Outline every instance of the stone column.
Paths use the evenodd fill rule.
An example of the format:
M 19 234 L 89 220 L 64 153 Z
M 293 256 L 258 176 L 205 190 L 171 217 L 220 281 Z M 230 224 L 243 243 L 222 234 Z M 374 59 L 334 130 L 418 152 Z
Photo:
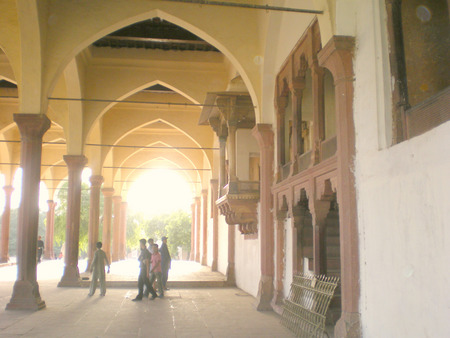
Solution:
M 0 263 L 7 263 L 9 259 L 9 238 L 10 220 L 11 198 L 12 193 L 14 189 L 13 187 L 8 185 L 3 187 L 5 194 L 5 204 L 2 216 L 1 239 L 0 248 Z
M 90 204 L 89 215 L 88 238 L 88 263 L 86 271 L 89 271 L 96 249 L 96 244 L 99 239 L 99 230 L 100 208 L 100 189 L 104 180 L 102 175 L 92 175 L 90 178 L 91 187 L 90 188 Z
M 55 208 L 57 203 L 52 200 L 47 200 L 48 208 L 46 222 L 46 230 L 45 239 L 44 258 L 46 259 L 55 259 L 53 243 L 54 243 L 54 222 Z
M 272 206 L 272 196 L 271 189 L 273 181 L 274 137 L 271 125 L 267 124 L 257 124 L 252 131 L 253 136 L 257 139 L 260 150 L 261 171 L 260 186 L 260 227 L 259 232 L 261 247 L 261 276 L 257 298 L 257 310 L 273 310 L 270 304 L 273 295 L 274 259 L 273 223 Z
M 277 218 L 276 227 L 276 274 L 275 289 L 274 296 L 272 300 L 272 307 L 282 307 L 284 298 L 283 283 L 284 262 L 285 256 L 284 245 L 285 241 L 284 230 L 284 221 L 286 218 L 286 211 L 280 213 Z
M 336 325 L 335 332 L 335 337 L 357 337 L 361 335 L 361 325 L 359 305 L 360 295 L 360 280 L 359 262 L 357 212 L 354 170 L 355 142 L 355 134 L 353 116 L 353 69 L 352 63 L 354 43 L 354 37 L 334 36 L 320 52 L 318 56 L 320 65 L 329 69 L 333 76 L 335 86 L 337 133 L 338 182 L 337 197 L 339 207 L 341 266 L 342 315 Z
M 68 168 L 68 184 L 67 205 L 66 228 L 65 266 L 63 275 L 58 285 L 59 286 L 79 286 L 80 278 L 78 266 L 79 244 L 80 213 L 81 201 L 81 175 L 84 167 L 87 162 L 87 158 L 83 155 L 65 155 L 64 158 Z
M 195 259 L 195 241 L 196 235 L 195 237 L 196 218 L 195 207 L 195 203 L 192 203 L 191 206 L 191 245 L 189 261 L 194 261 Z
M 128 203 L 124 201 L 122 203 L 121 201 L 120 222 L 120 228 L 119 249 L 119 260 L 123 260 L 127 258 L 126 249 L 126 243 L 127 221 L 127 213 Z
M 218 198 L 218 180 L 214 179 L 210 181 L 212 198 L 212 203 L 211 210 L 212 208 L 213 230 L 213 235 L 212 233 L 213 239 L 212 243 L 213 245 L 212 250 L 213 258 L 211 268 L 212 271 L 218 271 L 218 238 L 219 240 L 218 231 L 218 208 L 215 203 Z
M 202 190 L 202 198 L 201 202 L 202 212 L 202 253 L 201 264 L 206 266 L 207 264 L 207 252 L 208 230 L 208 219 L 207 215 L 208 215 L 207 211 L 208 207 L 208 190 L 204 189 L 206 190 Z
M 114 196 L 112 197 L 114 208 L 113 229 L 112 253 L 112 262 L 115 262 L 119 260 L 119 252 L 120 230 L 120 216 L 122 197 L 120 196 Z
M 38 223 L 39 219 L 39 195 L 40 173 L 42 146 L 42 138 L 44 134 L 49 128 L 51 123 L 46 115 L 38 114 L 14 114 L 14 120 L 17 124 L 21 135 L 21 166 L 23 170 L 21 200 L 18 216 L 17 261 L 17 279 L 13 288 L 13 293 L 9 303 L 7 304 L 6 309 L 29 310 L 38 310 L 45 307 L 45 302 L 40 298 L 39 287 L 36 278 L 37 254 Z
M 314 274 L 323 274 L 325 270 L 324 239 L 326 222 L 326 218 L 330 208 L 330 204 L 328 201 L 324 201 L 316 200 L 312 206 L 310 210 L 312 216 L 313 230 L 314 228 L 313 237 L 313 243 L 314 265 Z
M 111 234 L 112 212 L 112 197 L 114 193 L 114 188 L 103 188 L 102 191 L 104 197 L 103 216 L 103 225 L 102 244 L 103 244 L 102 248 L 105 252 L 108 259 L 111 263 Z
M 200 263 L 200 243 L 201 235 L 200 237 L 201 232 L 199 231 L 201 231 L 200 226 L 201 228 L 201 201 L 200 197 L 196 197 L 195 199 L 196 215 L 196 244 L 195 257 L 195 261 Z
M 320 163 L 320 147 L 321 143 L 325 138 L 325 119 L 324 96 L 324 73 L 323 68 L 319 67 L 317 61 L 313 63 L 312 72 L 312 89 L 313 111 L 313 122 L 312 131 L 313 135 L 312 156 L 311 163 L 314 165 Z
M 228 225 L 228 262 L 226 274 L 226 284 L 230 286 L 234 286 L 235 284 L 235 229 L 235 225 Z
M 226 177 L 225 163 L 226 153 L 226 143 L 227 137 L 225 136 L 220 136 L 219 139 L 219 169 L 219 183 L 218 192 L 219 196 L 222 196 L 223 187 L 225 186 L 227 178 Z
M 228 138 L 228 152 L 229 174 L 229 178 L 228 183 L 229 183 L 236 180 L 237 179 L 236 172 L 236 140 L 237 122 L 233 121 L 228 121 L 228 129 L 229 133 Z

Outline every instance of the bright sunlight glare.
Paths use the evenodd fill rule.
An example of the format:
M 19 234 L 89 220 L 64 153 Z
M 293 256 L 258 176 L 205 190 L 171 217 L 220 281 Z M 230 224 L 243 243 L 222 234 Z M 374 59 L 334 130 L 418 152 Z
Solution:
M 131 186 L 128 192 L 127 198 L 128 204 L 128 208 L 133 211 L 142 213 L 147 216 L 152 216 L 163 213 L 170 213 L 181 209 L 181 210 L 189 212 L 192 201 L 192 191 L 187 181 L 179 174 L 173 171 L 167 170 L 152 170 L 152 171 L 140 177 Z

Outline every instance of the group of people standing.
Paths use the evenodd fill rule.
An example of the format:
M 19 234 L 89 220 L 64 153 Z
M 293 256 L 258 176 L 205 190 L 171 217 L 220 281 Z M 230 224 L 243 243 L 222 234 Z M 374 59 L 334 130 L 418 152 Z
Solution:
M 151 300 L 155 299 L 158 295 L 153 286 L 156 282 L 160 299 L 164 297 L 164 290 L 168 290 L 166 285 L 168 278 L 168 272 L 171 267 L 171 257 L 167 245 L 167 237 L 163 235 L 161 248 L 150 238 L 148 241 L 148 249 L 146 239 L 140 239 L 140 254 L 138 258 L 140 266 L 140 271 L 138 279 L 138 295 L 132 301 L 140 301 L 145 297 L 152 295 Z M 89 296 L 92 296 L 95 292 L 98 279 L 100 282 L 101 296 L 104 296 L 106 292 L 105 273 L 105 265 L 108 266 L 108 274 L 110 271 L 110 263 L 105 253 L 101 248 L 103 243 L 97 242 L 97 250 L 94 256 L 91 266 L 92 277 L 91 282 Z

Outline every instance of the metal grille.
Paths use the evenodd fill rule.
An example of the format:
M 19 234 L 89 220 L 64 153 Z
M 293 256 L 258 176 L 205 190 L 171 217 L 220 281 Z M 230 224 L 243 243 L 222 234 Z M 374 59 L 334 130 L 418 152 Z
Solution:
M 329 277 L 322 275 L 317 275 L 302 274 L 294 276 L 289 295 L 284 304 L 281 323 L 293 332 L 299 337 L 323 337 L 325 332 L 325 326 L 326 314 L 335 290 L 339 281 L 339 277 Z

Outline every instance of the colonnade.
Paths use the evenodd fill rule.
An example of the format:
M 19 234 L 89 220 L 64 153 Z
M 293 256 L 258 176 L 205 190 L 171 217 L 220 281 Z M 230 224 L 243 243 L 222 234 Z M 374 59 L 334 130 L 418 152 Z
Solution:
M 42 141 L 43 136 L 50 126 L 50 120 L 44 114 L 14 114 L 14 120 L 18 126 L 21 136 L 21 166 L 23 171 L 22 182 L 21 201 L 18 212 L 17 268 L 18 272 L 11 299 L 5 308 L 36 310 L 45 307 L 45 302 L 40 298 L 39 287 L 36 277 L 38 224 L 39 220 L 39 190 L 41 171 Z M 88 159 L 83 155 L 67 155 L 63 157 L 67 165 L 68 173 L 68 194 L 66 223 L 65 268 L 59 286 L 77 286 L 80 282 L 80 276 L 78 264 L 81 194 L 81 174 Z M 103 241 L 110 259 L 115 260 L 126 259 L 126 215 L 127 203 L 118 195 L 113 197 L 114 188 L 104 188 L 102 191 L 105 197 L 105 206 L 103 216 Z M 90 196 L 88 262 L 92 260 L 95 249 L 95 244 L 99 239 L 100 189 L 103 182 L 103 177 L 99 175 L 93 175 L 90 179 L 91 183 Z M 6 184 L 4 188 L 5 194 L 5 206 L 3 212 L 1 229 L 2 237 L 0 248 L 0 262 L 8 262 L 9 235 L 12 186 Z M 45 245 L 44 258 L 49 259 L 55 258 L 53 246 L 54 220 L 56 204 L 53 200 L 49 200 L 46 224 Z M 113 238 L 111 238 L 111 221 L 113 217 L 112 201 L 114 200 L 114 221 Z M 111 240 L 113 244 L 112 253 L 110 244 Z

